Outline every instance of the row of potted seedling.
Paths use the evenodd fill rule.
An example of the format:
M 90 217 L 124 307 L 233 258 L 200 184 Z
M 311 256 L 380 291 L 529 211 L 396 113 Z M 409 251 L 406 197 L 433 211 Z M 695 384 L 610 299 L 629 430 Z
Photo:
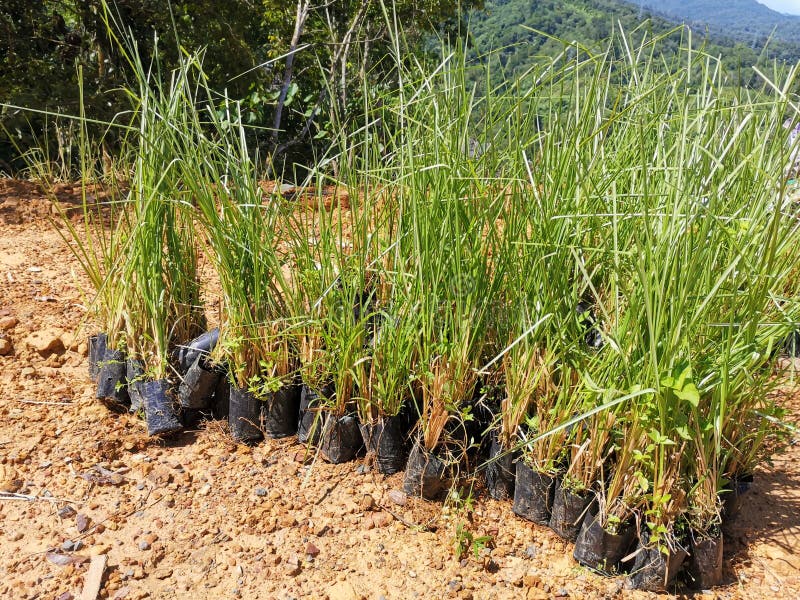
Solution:
M 132 176 L 123 200 L 108 207 L 112 228 L 86 205 L 83 233 L 69 224 L 68 239 L 95 287 L 95 317 L 107 333 L 105 353 L 94 342 L 100 395 L 141 401 L 150 434 L 165 433 L 181 427 L 168 384 L 178 373 L 177 399 L 186 411 L 209 410 L 228 419 L 232 437 L 243 442 L 298 433 L 331 461 L 349 460 L 365 441 L 383 473 L 406 469 L 405 489 L 418 496 L 435 497 L 475 469 L 474 446 L 493 447 L 485 465 L 488 491 L 496 497 L 514 497 L 514 511 L 576 541 L 576 559 L 591 568 L 612 572 L 627 558 L 636 587 L 661 590 L 670 583 L 690 550 L 689 571 L 701 587 L 720 583 L 721 508 L 777 441 L 781 410 L 772 400 L 774 350 L 800 319 L 794 251 L 800 238 L 796 210 L 784 200 L 783 168 L 793 148 L 781 123 L 796 108 L 787 95 L 797 80 L 797 68 L 755 90 L 737 90 L 719 63 L 688 45 L 675 65 L 659 59 L 660 42 L 623 33 L 598 54 L 575 45 L 515 80 L 476 91 L 463 52 L 447 48 L 434 67 L 398 60 L 397 80 L 368 90 L 361 125 L 341 127 L 330 152 L 307 177 L 316 200 L 309 208 L 263 192 L 238 104 L 207 89 L 198 57 L 189 56 L 167 83 L 128 52 L 136 79 Z M 199 270 L 201 252 L 213 267 L 220 294 L 220 332 L 187 344 L 205 328 Z M 347 192 L 347 200 L 331 207 L 326 183 Z
M 97 397 L 116 410 L 126 410 L 143 415 L 149 435 L 172 434 L 204 418 L 227 419 L 231 436 L 238 442 L 253 444 L 266 437 L 278 439 L 296 435 L 299 442 L 319 449 L 325 459 L 335 464 L 352 460 L 366 448 L 380 473 L 388 475 L 405 470 L 404 488 L 407 493 L 435 500 L 459 483 L 459 474 L 471 449 L 474 460 L 480 460 L 486 490 L 491 497 L 500 500 L 513 499 L 513 512 L 522 518 L 549 527 L 563 539 L 575 543 L 574 556 L 579 563 L 597 572 L 611 574 L 630 571 L 635 588 L 658 590 L 672 584 L 683 568 L 690 586 L 705 590 L 722 582 L 722 538 L 695 538 L 690 530 L 669 553 L 649 545 L 647 532 L 638 531 L 632 520 L 609 527 L 598 516 L 598 494 L 569 490 L 563 478 L 534 470 L 515 452 L 504 451 L 498 442 L 496 430 L 486 429 L 484 439 L 461 439 L 462 456 L 450 452 L 445 459 L 412 441 L 419 408 L 410 404 L 394 416 L 375 423 L 360 423 L 355 414 L 338 417 L 324 411 L 317 401 L 335 394 L 331 384 L 316 392 L 300 382 L 283 387 L 262 400 L 230 383 L 224 370 L 211 364 L 210 355 L 220 335 L 216 328 L 177 348 L 172 357 L 178 379 L 146 380 L 141 361 L 127 359 L 124 352 L 107 348 L 105 333 L 89 337 L 89 375 L 97 385 Z M 732 482 L 719 494 L 724 518 L 729 520 L 739 512 L 739 497 L 747 491 L 751 477 Z M 490 423 L 488 410 L 481 414 L 484 428 Z M 471 478 L 471 473 L 461 472 L 461 479 Z M 480 436 L 480 426 L 469 433 Z

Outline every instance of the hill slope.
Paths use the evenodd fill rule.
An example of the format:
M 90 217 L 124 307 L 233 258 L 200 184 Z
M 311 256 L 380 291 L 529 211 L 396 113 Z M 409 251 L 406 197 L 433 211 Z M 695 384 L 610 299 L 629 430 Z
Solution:
M 628 33 L 647 21 L 646 27 L 654 34 L 665 33 L 676 28 L 678 21 L 670 21 L 665 17 L 653 14 L 633 3 L 615 0 L 566 0 L 561 2 L 534 0 L 486 0 L 483 10 L 472 11 L 470 22 L 473 47 L 478 54 L 495 51 L 501 65 L 510 73 L 523 71 L 542 56 L 554 56 L 563 48 L 560 43 L 530 30 L 536 29 L 554 37 L 569 41 L 576 40 L 590 47 L 605 39 L 619 25 Z M 763 42 L 759 45 L 712 34 L 706 38 L 705 28 L 692 27 L 694 40 L 706 42 L 706 49 L 711 55 L 720 56 L 729 67 L 750 66 L 766 59 L 776 59 L 794 62 L 800 59 L 800 44 L 774 40 L 764 49 Z M 677 47 L 682 33 L 679 29 L 664 45 L 665 51 Z M 738 0 L 747 3 L 752 0 Z
M 770 35 L 773 31 L 778 39 L 793 42 L 800 40 L 800 16 L 794 16 L 781 14 L 754 0 L 633 0 L 632 3 L 670 18 L 696 25 L 707 26 L 710 31 L 727 35 L 750 41 Z

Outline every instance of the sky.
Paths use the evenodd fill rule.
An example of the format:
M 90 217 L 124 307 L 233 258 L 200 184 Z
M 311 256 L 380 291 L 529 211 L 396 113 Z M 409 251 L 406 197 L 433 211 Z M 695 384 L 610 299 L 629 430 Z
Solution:
M 797 15 L 800 15 L 800 0 L 757 0 L 762 4 L 767 6 L 770 8 L 779 12 Z

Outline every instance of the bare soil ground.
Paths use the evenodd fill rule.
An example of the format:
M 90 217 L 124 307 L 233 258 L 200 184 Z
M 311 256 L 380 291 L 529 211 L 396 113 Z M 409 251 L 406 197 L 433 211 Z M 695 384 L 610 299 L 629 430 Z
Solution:
M 81 598 L 91 556 L 107 557 L 99 598 L 245 598 L 328 598 L 332 600 L 430 598 L 650 598 L 656 595 L 626 589 L 624 578 L 603 578 L 581 568 L 571 559 L 572 547 L 548 530 L 514 517 L 510 505 L 477 496 L 470 515 L 399 494 L 401 475 L 386 478 L 375 473 L 364 460 L 344 465 L 304 464 L 303 448 L 290 440 L 267 441 L 253 448 L 231 444 L 221 424 L 212 422 L 171 440 L 149 439 L 138 418 L 111 413 L 94 398 L 86 362 L 85 330 L 75 335 L 86 310 L 77 265 L 47 218 L 51 208 L 45 197 L 31 184 L 0 179 L 0 354 L 0 439 L 0 489 L 17 493 L 0 499 L 0 598 Z M 794 445 L 758 471 L 742 513 L 725 538 L 725 586 L 697 595 L 705 599 L 800 598 L 800 447 Z M 453 539 L 459 521 L 476 536 L 492 535 L 494 548 L 460 561 L 453 558 Z M 796 419 L 800 409 L 797 396 L 787 390 L 785 403 Z M 58 191 L 66 198 L 77 195 L 77 188 L 63 185 Z

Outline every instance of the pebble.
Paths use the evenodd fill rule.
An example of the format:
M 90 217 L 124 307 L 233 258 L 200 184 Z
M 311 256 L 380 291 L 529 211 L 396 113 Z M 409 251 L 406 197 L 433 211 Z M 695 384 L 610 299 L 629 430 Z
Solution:
M 263 497 L 267 495 L 267 493 L 268 493 L 266 489 L 262 487 L 257 487 L 255 490 L 255 495 L 259 497 Z
M 404 506 L 407 501 L 407 495 L 403 491 L 396 489 L 391 489 L 387 494 L 388 499 L 395 504 L 400 506 Z
M 78 533 L 82 533 L 88 529 L 90 520 L 85 514 L 81 513 L 76 515 L 76 529 Z
M 296 519 L 293 515 L 289 514 L 285 514 L 280 517 L 278 523 L 280 528 L 290 528 L 295 527 L 298 523 Z
M 138 546 L 141 551 L 145 551 L 150 549 L 151 547 L 150 543 L 144 540 L 143 540 L 138 543 Z
M 173 571 L 172 569 L 164 567 L 158 567 L 153 573 L 153 577 L 161 580 L 169 578 L 172 575 Z
M 18 321 L 15 317 L 11 316 L 5 316 L 0 319 L 0 330 L 7 331 L 11 329 L 17 325 Z
M 363 494 L 359 507 L 362 512 L 370 511 L 374 509 L 376 505 L 373 497 L 369 494 Z
M 20 489 L 22 482 L 16 470 L 9 465 L 0 464 L 0 492 L 5 492 L 12 493 Z
M 37 331 L 30 334 L 24 340 L 27 345 L 40 354 L 44 354 L 52 352 L 62 352 L 65 350 L 61 337 L 65 332 L 54 328 L 48 328 L 43 330 Z
M 284 563 L 285 574 L 290 577 L 294 577 L 300 574 L 301 570 L 300 562 L 296 557 L 292 557 Z
M 306 555 L 316 558 L 320 553 L 320 549 L 313 544 L 314 543 L 308 542 L 305 548 Z
M 76 511 L 71 505 L 66 505 L 60 509 L 57 514 L 61 519 L 65 519 L 70 518 L 76 515 Z
M 78 551 L 83 548 L 83 542 L 79 540 L 74 541 L 70 540 L 66 540 L 61 547 L 63 551 L 67 552 Z
M 0 356 L 4 356 L 10 354 L 12 351 L 13 347 L 11 343 L 8 339 L 4 337 L 0 337 Z

